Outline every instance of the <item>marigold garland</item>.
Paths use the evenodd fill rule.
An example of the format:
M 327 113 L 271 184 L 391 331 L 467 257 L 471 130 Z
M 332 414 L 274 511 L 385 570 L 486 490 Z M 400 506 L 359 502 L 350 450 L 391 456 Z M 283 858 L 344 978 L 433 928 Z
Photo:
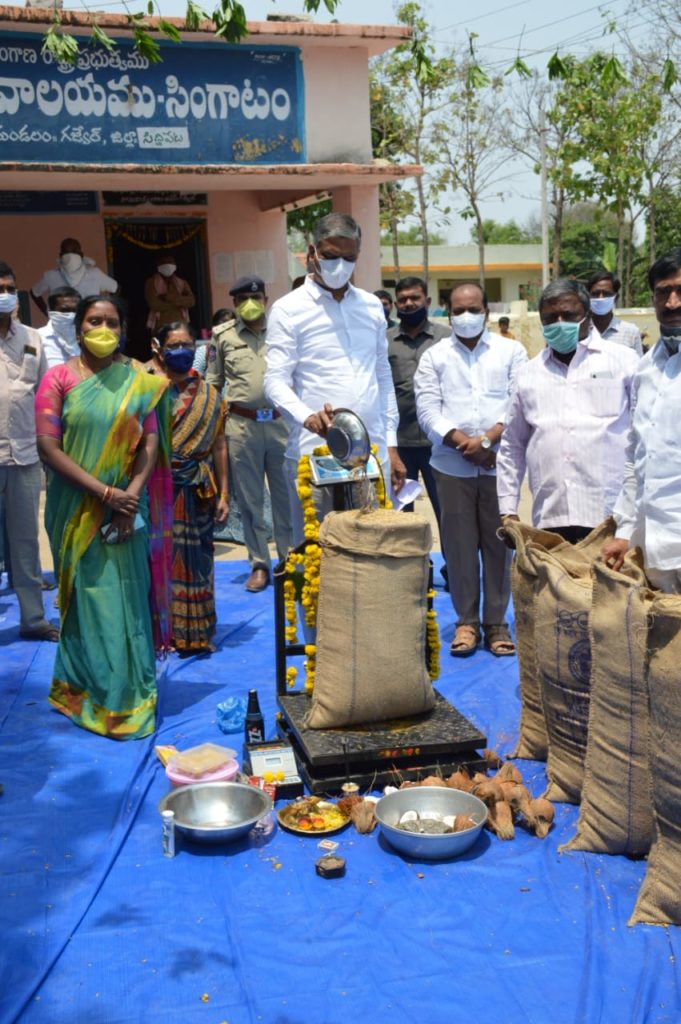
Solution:
M 436 611 L 431 607 L 426 614 L 426 654 L 427 668 L 430 679 L 434 681 L 439 678 L 440 672 L 440 658 L 439 653 L 441 648 L 441 644 Z M 435 591 L 432 589 L 427 592 L 427 597 L 431 602 L 435 596 Z

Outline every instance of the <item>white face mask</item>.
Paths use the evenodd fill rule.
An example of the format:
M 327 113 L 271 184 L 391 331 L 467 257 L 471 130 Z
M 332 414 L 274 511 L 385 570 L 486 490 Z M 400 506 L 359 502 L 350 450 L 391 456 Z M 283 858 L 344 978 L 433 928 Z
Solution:
M 317 257 L 320 275 L 325 284 L 328 288 L 336 290 L 342 288 L 347 284 L 355 269 L 355 263 L 340 258 L 332 259 L 324 259 Z
M 17 294 L 4 293 L 0 293 L 0 315 L 5 315 L 13 313 L 17 306 L 18 298 Z
M 72 273 L 80 269 L 84 258 L 79 253 L 65 253 L 60 256 L 60 263 L 63 269 L 68 273 Z
M 597 315 L 605 315 L 613 310 L 615 302 L 615 296 L 605 296 L 607 297 L 591 298 L 591 311 Z
M 76 340 L 74 320 L 75 320 L 75 311 L 49 311 L 49 318 L 57 334 L 67 342 L 75 345 Z
M 451 316 L 452 327 L 455 335 L 459 337 L 468 339 L 477 337 L 481 334 L 484 328 L 486 317 L 486 312 L 476 313 L 472 313 L 467 311 L 461 314 Z
M 176 270 L 176 265 L 171 263 L 166 263 L 158 266 L 158 271 L 162 276 L 167 277 L 172 277 Z

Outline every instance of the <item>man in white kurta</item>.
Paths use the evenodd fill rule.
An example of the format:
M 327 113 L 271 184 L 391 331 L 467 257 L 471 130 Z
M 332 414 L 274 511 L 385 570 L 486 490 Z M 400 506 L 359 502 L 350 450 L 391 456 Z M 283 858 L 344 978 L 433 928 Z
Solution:
M 566 280 L 549 284 L 540 298 L 540 316 L 547 335 L 547 347 L 524 366 L 518 375 L 497 462 L 497 480 L 500 514 L 517 517 L 523 478 L 527 470 L 532 500 L 532 525 L 559 533 L 573 544 L 585 536 L 611 512 L 623 481 L 626 443 L 630 422 L 630 386 L 640 359 L 634 350 L 602 338 L 590 321 L 588 292 L 576 281 Z M 557 326 L 572 329 L 574 343 L 568 347 L 551 338 Z
M 450 654 L 467 657 L 477 649 L 482 623 L 488 648 L 497 656 L 513 654 L 514 648 L 505 619 L 510 594 L 509 553 L 497 536 L 499 520 L 495 473 L 496 455 L 514 379 L 527 356 L 521 343 L 495 335 L 487 331 L 488 303 L 484 291 L 476 284 L 461 284 L 452 289 L 450 296 L 452 334 L 423 352 L 414 377 L 417 413 L 420 425 L 432 443 L 431 465 L 434 473 L 440 505 L 440 527 L 452 601 L 458 619 Z M 482 608 L 479 557 L 482 561 Z
M 661 336 L 657 343 L 642 359 L 633 382 L 632 419 L 623 487 L 615 506 L 614 513 L 617 524 L 616 539 L 605 544 L 602 554 L 605 561 L 615 569 L 620 568 L 627 548 L 639 545 L 643 549 L 646 572 L 654 586 L 671 593 L 681 593 L 681 354 L 678 349 L 681 336 L 681 247 L 676 247 L 658 260 L 650 269 L 649 280 Z
M 361 230 L 349 215 L 333 213 L 321 219 L 316 226 L 308 257 L 312 271 L 301 286 L 275 302 L 267 320 L 265 394 L 271 405 L 280 411 L 291 426 L 284 465 L 291 501 L 293 544 L 303 541 L 303 516 L 296 488 L 298 459 L 322 443 L 335 408 L 351 408 L 364 422 L 395 492 L 401 488 L 406 472 L 396 451 L 398 415 L 394 387 L 387 353 L 386 320 L 379 298 L 349 283 L 360 250 Z

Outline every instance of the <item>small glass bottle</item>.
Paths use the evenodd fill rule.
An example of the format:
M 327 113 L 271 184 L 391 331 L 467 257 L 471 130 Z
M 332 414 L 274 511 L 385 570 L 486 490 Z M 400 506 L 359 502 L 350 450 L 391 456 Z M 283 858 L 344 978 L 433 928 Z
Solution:
M 164 810 L 162 813 L 162 839 L 163 855 L 168 858 L 173 858 L 175 855 L 175 816 L 173 810 Z
M 260 709 L 257 692 L 254 688 L 249 691 L 247 710 L 245 721 L 245 739 L 247 743 L 251 743 L 264 742 L 265 736 L 264 719 Z

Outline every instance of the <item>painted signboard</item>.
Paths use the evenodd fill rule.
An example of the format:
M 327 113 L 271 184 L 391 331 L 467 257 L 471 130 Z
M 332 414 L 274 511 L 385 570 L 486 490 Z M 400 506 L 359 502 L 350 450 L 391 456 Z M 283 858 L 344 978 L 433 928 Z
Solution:
M 88 164 L 266 164 L 301 163 L 305 161 L 303 83 L 299 50 L 291 47 L 253 47 L 206 43 L 162 44 L 163 62 L 154 65 L 135 51 L 129 41 L 119 39 L 112 53 L 81 40 L 81 50 L 75 65 L 57 63 L 48 52 L 43 52 L 40 36 L 15 33 L 0 33 L 0 162 Z

